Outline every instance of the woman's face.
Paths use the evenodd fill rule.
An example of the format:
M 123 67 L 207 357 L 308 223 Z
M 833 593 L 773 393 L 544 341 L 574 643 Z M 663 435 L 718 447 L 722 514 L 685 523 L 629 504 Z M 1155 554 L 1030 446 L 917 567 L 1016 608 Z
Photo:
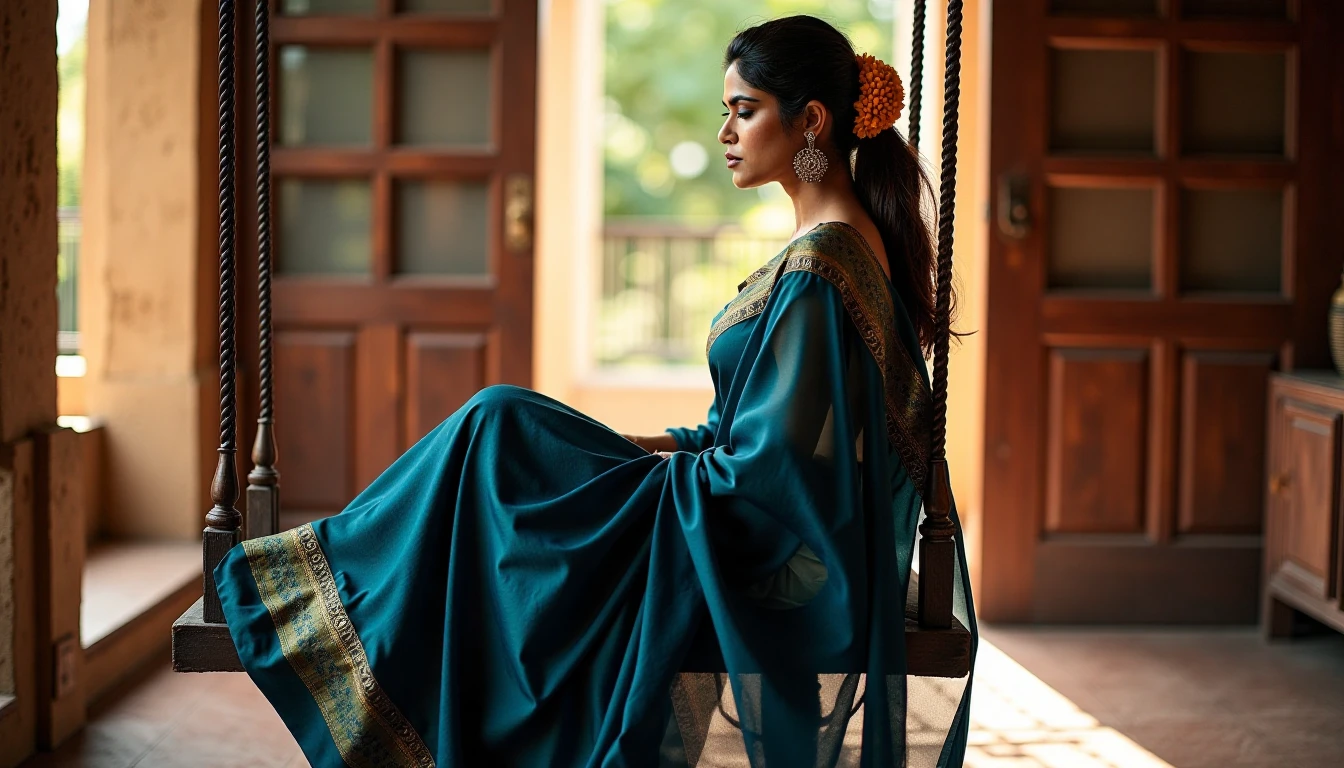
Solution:
M 793 158 L 800 147 L 801 135 L 787 135 L 781 123 L 777 98 L 750 86 L 739 76 L 735 61 L 725 72 L 723 103 L 728 109 L 717 139 L 726 147 L 725 158 L 735 186 L 743 189 L 761 186 L 773 181 L 784 181 L 786 172 L 791 171 Z

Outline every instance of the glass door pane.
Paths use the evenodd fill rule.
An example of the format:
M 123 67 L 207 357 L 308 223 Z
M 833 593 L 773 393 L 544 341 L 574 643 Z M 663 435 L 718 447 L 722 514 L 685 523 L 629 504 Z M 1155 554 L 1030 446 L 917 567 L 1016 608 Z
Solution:
M 1181 258 L 1181 288 L 1186 291 L 1281 292 L 1284 195 L 1280 189 L 1227 190 L 1184 190 L 1181 200 L 1182 253 Z
M 371 186 L 367 180 L 344 179 L 338 180 L 286 179 L 279 182 L 279 227 L 278 272 L 287 275 L 366 275 L 370 272 L 371 250 Z
M 487 226 L 489 219 L 487 182 L 404 181 L 398 184 L 396 203 L 396 272 L 406 275 L 484 275 L 489 271 Z
M 1183 148 L 1186 153 L 1283 155 L 1285 151 L 1287 67 L 1285 54 L 1277 52 L 1214 52 L 1188 51 L 1185 55 Z
M 1111 152 L 1136 152 L 1151 153 L 1155 152 L 1156 53 L 1152 51 L 1124 51 L 1056 49 L 1052 52 L 1051 149 L 1058 151 Z
M 398 55 L 398 143 L 408 145 L 436 145 L 489 144 L 491 139 L 492 80 L 490 51 L 486 50 L 406 50 Z
M 1233 19 L 1287 19 L 1287 0 L 1183 0 L 1182 12 L 1185 17 L 1204 19 L 1216 18 Z
M 1109 17 L 1153 17 L 1159 14 L 1158 0 L 1052 0 L 1050 7 L 1051 13 L 1063 15 L 1085 15 Z
M 280 7 L 281 13 L 287 15 L 372 15 L 376 10 L 377 0 L 281 0 Z
M 280 116 L 279 143 L 285 145 L 370 145 L 372 140 L 373 58 L 371 50 L 320 48 L 293 45 L 280 48 L 279 107 Z
M 1048 258 L 1048 285 L 1052 288 L 1066 288 L 1150 290 L 1153 256 L 1155 195 L 1151 188 L 1087 188 L 1057 187 L 1050 190 Z
M 398 4 L 401 12 L 415 13 L 458 14 L 489 14 L 492 9 L 492 0 L 403 0 Z

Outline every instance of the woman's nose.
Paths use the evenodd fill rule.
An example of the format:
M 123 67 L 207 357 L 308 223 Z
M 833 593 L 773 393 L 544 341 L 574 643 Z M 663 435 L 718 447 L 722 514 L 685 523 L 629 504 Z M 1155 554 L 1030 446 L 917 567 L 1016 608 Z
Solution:
M 732 135 L 727 122 L 725 122 L 718 133 L 718 139 L 721 144 L 732 144 Z

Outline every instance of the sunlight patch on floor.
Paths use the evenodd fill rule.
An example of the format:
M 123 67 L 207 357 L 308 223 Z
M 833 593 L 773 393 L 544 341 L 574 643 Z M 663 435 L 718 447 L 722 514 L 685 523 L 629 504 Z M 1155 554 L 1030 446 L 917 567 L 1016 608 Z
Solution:
M 1104 725 L 1032 674 L 997 648 L 982 639 L 979 648 L 972 705 L 972 729 L 965 765 L 969 768 L 1174 768 L 1114 729 Z

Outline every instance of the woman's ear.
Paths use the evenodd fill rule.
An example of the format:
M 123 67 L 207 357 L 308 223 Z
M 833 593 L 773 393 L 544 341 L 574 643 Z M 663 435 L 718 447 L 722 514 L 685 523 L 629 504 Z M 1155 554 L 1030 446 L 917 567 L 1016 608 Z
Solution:
M 802 115 L 803 130 L 813 132 L 821 140 L 828 138 L 831 120 L 829 112 L 819 100 L 812 100 L 805 105 Z

